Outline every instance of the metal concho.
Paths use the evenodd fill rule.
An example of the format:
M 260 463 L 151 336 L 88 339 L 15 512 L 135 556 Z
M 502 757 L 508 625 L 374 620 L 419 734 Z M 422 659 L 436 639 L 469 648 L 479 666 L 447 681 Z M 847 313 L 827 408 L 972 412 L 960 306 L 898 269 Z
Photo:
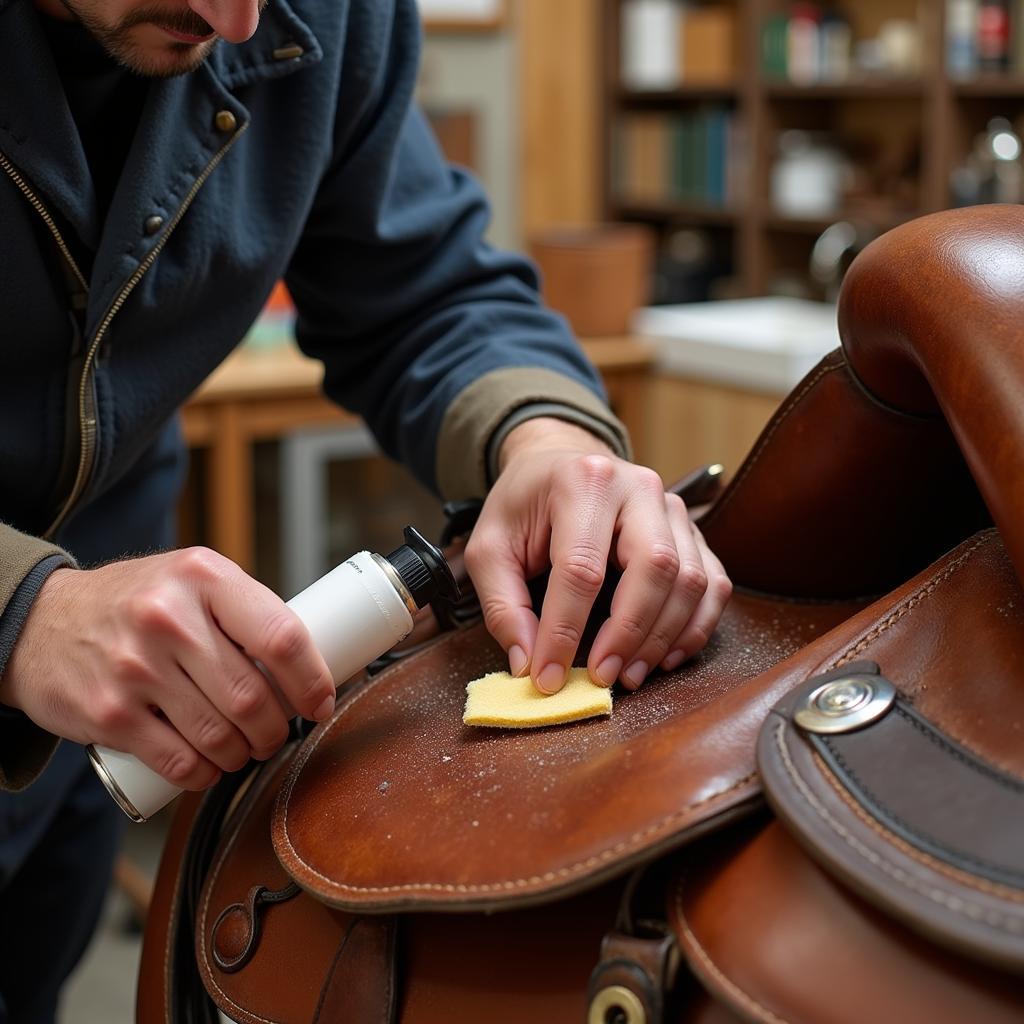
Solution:
M 803 696 L 794 712 L 793 719 L 801 728 L 814 733 L 843 733 L 859 728 L 876 720 L 887 712 L 895 700 L 896 692 L 891 683 L 882 676 L 867 674 L 851 674 L 822 684 Z

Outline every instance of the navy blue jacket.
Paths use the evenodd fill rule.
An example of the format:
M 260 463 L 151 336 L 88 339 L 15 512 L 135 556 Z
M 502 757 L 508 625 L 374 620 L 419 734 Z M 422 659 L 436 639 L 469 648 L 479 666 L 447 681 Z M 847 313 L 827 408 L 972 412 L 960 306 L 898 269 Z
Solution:
M 284 277 L 298 306 L 298 344 L 325 363 L 325 390 L 336 401 L 364 417 L 384 449 L 447 498 L 482 494 L 486 487 L 484 451 L 498 426 L 524 407 L 551 402 L 625 448 L 621 427 L 602 404 L 600 384 L 561 320 L 540 306 L 531 265 L 482 242 L 489 215 L 484 197 L 469 176 L 446 165 L 412 100 L 420 41 L 415 0 L 271 0 L 254 38 L 239 46 L 220 43 L 199 70 L 152 84 L 123 174 L 105 221 L 100 218 L 85 157 L 45 38 L 29 0 L 0 0 L 0 610 L 0 671 L 42 577 L 64 556 L 42 538 L 47 535 L 86 560 L 139 549 L 173 504 L 180 473 L 168 425 L 180 404 L 247 332 L 277 280 Z M 61 255 L 62 243 L 94 254 L 90 272 Z

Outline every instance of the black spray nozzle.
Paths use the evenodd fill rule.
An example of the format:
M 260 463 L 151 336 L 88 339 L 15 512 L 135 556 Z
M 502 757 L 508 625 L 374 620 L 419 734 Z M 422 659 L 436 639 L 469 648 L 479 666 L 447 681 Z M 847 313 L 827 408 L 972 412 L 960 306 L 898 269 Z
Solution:
M 405 544 L 387 555 L 386 559 L 394 568 L 412 596 L 417 606 L 422 608 L 438 596 L 453 603 L 459 599 L 459 588 L 450 567 L 440 550 L 428 541 L 412 525 L 404 529 Z

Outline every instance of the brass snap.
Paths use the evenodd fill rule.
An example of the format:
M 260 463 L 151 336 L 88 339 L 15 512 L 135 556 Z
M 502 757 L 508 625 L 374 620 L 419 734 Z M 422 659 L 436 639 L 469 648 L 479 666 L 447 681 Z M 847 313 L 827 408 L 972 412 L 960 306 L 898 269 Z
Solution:
M 646 1012 L 642 1003 L 635 993 L 623 986 L 612 985 L 598 991 L 591 1002 L 588 1013 L 587 1024 L 647 1024 Z
M 218 130 L 225 133 L 232 132 L 237 128 L 237 120 L 233 112 L 229 110 L 220 110 L 215 117 L 215 124 Z

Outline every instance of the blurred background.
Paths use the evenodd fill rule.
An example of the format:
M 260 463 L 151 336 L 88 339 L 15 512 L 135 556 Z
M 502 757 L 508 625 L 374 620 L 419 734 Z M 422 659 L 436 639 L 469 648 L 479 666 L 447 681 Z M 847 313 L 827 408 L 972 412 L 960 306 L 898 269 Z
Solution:
M 654 466 L 668 483 L 697 465 L 720 461 L 731 475 L 782 398 L 820 357 L 837 345 L 834 303 L 846 267 L 859 250 L 888 228 L 922 214 L 958 205 L 1024 201 L 1024 0 L 839 0 L 815 3 L 750 0 L 421 0 L 426 32 L 419 98 L 449 159 L 478 173 L 493 200 L 492 242 L 529 251 L 543 271 L 546 299 L 568 317 L 606 380 L 612 403 L 633 434 L 638 461 Z M 321 398 L 319 367 L 298 355 L 291 341 L 292 310 L 280 287 L 240 349 L 190 401 L 182 414 L 194 460 L 181 511 L 181 542 L 209 544 L 288 598 L 359 547 L 390 551 L 407 522 L 436 537 L 442 521 L 437 501 L 378 453 L 362 425 Z M 131 1020 L 139 936 L 167 818 L 129 829 L 103 930 L 69 989 L 61 1018 L 67 1024 Z

